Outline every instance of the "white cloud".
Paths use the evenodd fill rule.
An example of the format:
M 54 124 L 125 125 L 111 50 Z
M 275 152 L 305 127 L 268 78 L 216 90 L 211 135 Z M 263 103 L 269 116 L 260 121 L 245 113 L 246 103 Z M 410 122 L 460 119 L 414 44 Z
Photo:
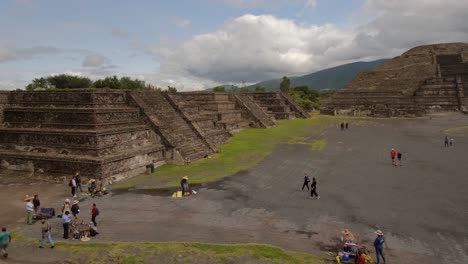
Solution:
M 177 27 L 184 28 L 186 28 L 191 27 L 192 23 L 191 20 L 178 18 L 176 18 L 175 17 L 174 22 Z
M 29 59 L 39 55 L 56 54 L 60 52 L 58 48 L 50 46 L 35 46 L 28 48 L 15 48 L 3 46 L 0 46 L 0 63 L 8 61 L 23 59 Z
M 98 67 L 106 65 L 110 63 L 110 59 L 104 56 L 97 54 L 89 54 L 87 55 L 86 55 L 82 63 L 82 66 L 85 67 Z

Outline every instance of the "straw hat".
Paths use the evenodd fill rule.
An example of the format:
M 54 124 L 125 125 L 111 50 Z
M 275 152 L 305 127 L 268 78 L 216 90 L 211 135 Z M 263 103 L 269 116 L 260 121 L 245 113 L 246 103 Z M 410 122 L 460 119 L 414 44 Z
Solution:
M 182 178 L 188 180 L 188 176 L 185 176 Z
M 78 204 L 80 202 L 78 200 L 74 200 L 73 203 L 73 205 Z
M 344 235 L 349 235 L 350 233 L 349 228 L 348 230 L 347 228 L 343 230 L 342 233 Z
M 70 201 L 67 197 L 65 200 L 65 203 L 70 203 Z
M 382 231 L 380 230 L 378 230 L 374 233 L 377 234 L 379 236 L 383 236 L 384 235 Z
M 79 174 L 79 172 L 77 172 L 76 171 L 75 176 L 78 176 Z
M 25 195 L 24 199 L 22 200 L 25 201 L 29 201 L 33 199 L 33 197 L 28 195 Z
M 90 183 L 95 182 L 97 181 L 95 179 L 91 179 L 90 182 Z
M 83 243 L 84 242 L 90 241 L 90 238 L 87 236 L 85 236 L 80 239 Z

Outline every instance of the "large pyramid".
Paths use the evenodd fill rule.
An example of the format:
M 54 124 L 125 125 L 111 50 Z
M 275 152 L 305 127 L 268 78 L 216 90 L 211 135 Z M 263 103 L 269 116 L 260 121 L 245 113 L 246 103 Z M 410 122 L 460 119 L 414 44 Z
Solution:
M 370 72 L 362 72 L 357 76 L 342 90 L 336 93 L 325 105 L 322 112 L 329 114 L 366 115 L 381 116 L 416 116 L 435 111 L 466 111 L 468 100 L 464 95 L 468 90 L 468 43 L 448 43 L 420 46 L 416 47 L 386 62 Z

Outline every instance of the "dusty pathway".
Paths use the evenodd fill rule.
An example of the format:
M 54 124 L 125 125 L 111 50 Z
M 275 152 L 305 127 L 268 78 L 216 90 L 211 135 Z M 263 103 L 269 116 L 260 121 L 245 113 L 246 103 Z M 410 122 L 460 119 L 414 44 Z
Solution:
M 103 235 L 99 240 L 144 241 L 189 241 L 223 243 L 268 243 L 292 250 L 320 254 L 336 251 L 339 233 L 342 228 L 351 228 L 364 244 L 371 247 L 376 227 L 386 232 L 388 258 L 394 263 L 439 263 L 454 264 L 465 263 L 468 259 L 468 230 L 465 226 L 468 218 L 467 174 L 468 168 L 468 135 L 456 137 L 456 146 L 449 149 L 443 147 L 443 129 L 468 124 L 468 117 L 459 115 L 451 115 L 443 118 L 411 120 L 378 120 L 374 126 L 351 126 L 350 130 L 343 132 L 336 129 L 329 129 L 326 134 L 328 145 L 323 152 L 312 152 L 307 145 L 286 145 L 279 148 L 259 165 L 200 191 L 198 195 L 189 198 L 175 199 L 156 193 L 124 192 L 96 200 L 89 200 L 82 203 L 81 208 L 90 208 L 92 201 L 97 202 L 102 214 L 98 220 Z M 310 200 L 307 192 L 300 189 L 304 172 L 311 172 L 319 181 L 318 190 L 321 200 Z M 404 151 L 403 167 L 391 167 L 388 153 L 392 147 Z M 37 235 L 36 229 L 27 234 Z

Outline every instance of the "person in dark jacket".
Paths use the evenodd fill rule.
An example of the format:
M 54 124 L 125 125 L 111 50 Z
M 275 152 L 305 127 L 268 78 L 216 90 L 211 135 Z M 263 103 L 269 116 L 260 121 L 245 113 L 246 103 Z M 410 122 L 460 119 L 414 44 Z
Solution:
M 79 172 L 76 172 L 75 176 L 76 186 L 76 191 L 83 192 L 82 190 L 81 179 Z
M 311 197 L 314 198 L 314 194 L 316 198 L 319 199 L 320 199 L 320 195 L 319 197 L 316 191 L 317 187 L 317 183 L 315 177 L 313 177 L 311 187 Z
M 445 147 L 449 147 L 449 141 L 448 136 L 445 136 L 444 143 L 445 143 Z
M 185 194 L 189 192 L 188 176 L 184 176 L 181 181 L 181 183 L 180 181 L 182 191 L 182 195 L 187 195 Z
M 37 214 L 40 212 L 38 212 L 40 208 L 40 201 L 38 195 L 36 195 L 38 194 L 34 195 L 33 201 L 32 201 L 34 208 L 35 213 Z
M 305 174 L 304 177 L 304 182 L 301 190 L 304 190 L 304 187 L 307 187 L 308 190 L 310 190 L 309 188 L 310 178 L 309 176 Z
M 385 242 L 384 235 L 382 231 L 380 230 L 378 230 L 374 233 L 378 236 L 377 237 L 374 242 L 374 245 L 376 253 L 377 261 L 376 263 L 379 264 L 380 262 L 380 257 L 382 257 L 384 264 L 386 261 L 383 252 L 383 246 Z
M 73 204 L 70 210 L 71 210 L 72 215 L 76 218 L 74 219 L 78 219 L 78 216 L 76 216 L 80 213 L 80 209 L 78 204 L 79 202 L 80 201 L 77 200 L 73 201 Z

